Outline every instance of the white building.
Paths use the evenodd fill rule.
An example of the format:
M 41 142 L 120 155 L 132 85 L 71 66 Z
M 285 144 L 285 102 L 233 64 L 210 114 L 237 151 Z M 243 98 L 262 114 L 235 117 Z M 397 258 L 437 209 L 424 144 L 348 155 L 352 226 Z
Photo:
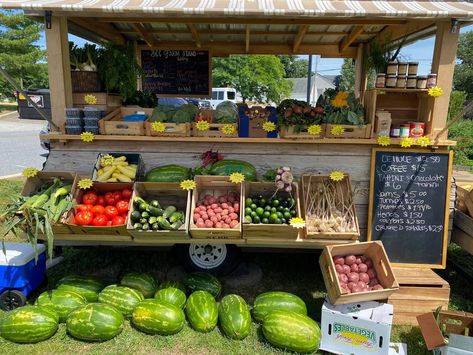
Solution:
M 318 98 L 326 89 L 331 88 L 335 88 L 335 84 L 336 76 L 324 76 L 317 73 L 313 74 L 311 82 L 311 95 L 310 104 L 314 106 Z M 287 80 L 291 81 L 293 85 L 291 96 L 288 98 L 304 101 L 306 101 L 307 97 L 307 77 L 305 78 L 288 78 Z

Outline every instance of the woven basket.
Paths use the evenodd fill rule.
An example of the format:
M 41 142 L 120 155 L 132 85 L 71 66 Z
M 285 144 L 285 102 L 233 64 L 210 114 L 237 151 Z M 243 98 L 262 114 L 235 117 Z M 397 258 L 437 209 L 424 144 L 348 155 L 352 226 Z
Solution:
M 102 87 L 98 72 L 94 71 L 71 71 L 72 92 L 100 92 Z

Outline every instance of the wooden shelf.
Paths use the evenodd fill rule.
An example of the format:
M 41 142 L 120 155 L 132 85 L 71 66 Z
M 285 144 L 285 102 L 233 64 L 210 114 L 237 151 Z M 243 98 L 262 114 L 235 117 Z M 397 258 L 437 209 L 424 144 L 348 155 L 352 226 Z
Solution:
M 378 145 L 376 138 L 366 139 L 342 138 L 301 139 L 262 138 L 225 138 L 203 137 L 161 137 L 139 136 L 107 135 L 95 135 L 95 141 L 114 141 L 157 142 L 190 142 L 213 143 L 236 143 L 259 144 L 341 144 Z M 41 140 L 46 140 L 63 142 L 72 141 L 81 141 L 80 135 L 70 135 L 58 133 L 52 133 L 48 134 L 40 135 Z M 457 142 L 450 140 L 441 140 L 434 146 L 454 146 Z M 391 138 L 391 145 L 399 145 L 401 140 L 397 138 Z M 83 142 L 84 145 L 93 146 L 94 142 L 87 143 Z
M 375 88 L 369 90 L 375 90 L 379 92 L 385 91 L 386 92 L 405 93 L 428 93 L 428 89 L 413 89 L 395 88 Z

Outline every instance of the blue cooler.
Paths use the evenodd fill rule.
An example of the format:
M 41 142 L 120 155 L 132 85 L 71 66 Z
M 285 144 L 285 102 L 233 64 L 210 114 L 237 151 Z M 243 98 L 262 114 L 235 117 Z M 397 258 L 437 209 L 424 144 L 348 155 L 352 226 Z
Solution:
M 40 244 L 37 245 L 38 259 L 35 263 L 35 253 L 31 244 L 5 242 L 6 255 L 0 250 L 0 309 L 9 310 L 16 308 L 25 304 L 27 295 L 41 284 L 45 278 L 46 260 L 46 249 L 44 245 Z

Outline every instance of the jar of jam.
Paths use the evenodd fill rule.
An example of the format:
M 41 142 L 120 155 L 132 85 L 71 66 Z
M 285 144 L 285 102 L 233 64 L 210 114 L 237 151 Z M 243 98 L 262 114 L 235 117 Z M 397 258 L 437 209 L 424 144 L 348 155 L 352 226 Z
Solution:
M 406 88 L 407 76 L 403 75 L 399 75 L 398 77 L 397 75 L 396 88 Z
M 385 86 L 388 88 L 394 88 L 396 87 L 397 77 L 396 75 L 387 75 L 386 80 Z
M 390 75 L 397 75 L 398 67 L 398 63 L 395 61 L 391 61 L 389 62 L 388 63 L 387 70 L 387 74 Z
M 400 62 L 398 65 L 398 75 L 403 76 L 407 75 L 408 67 L 408 63 L 406 62 Z
M 415 75 L 409 75 L 407 78 L 407 88 L 410 89 L 415 89 L 417 85 L 417 76 Z
M 377 88 L 385 88 L 386 82 L 386 74 L 377 74 L 375 86 Z
M 418 62 L 409 62 L 408 65 L 408 75 L 411 76 L 411 75 L 415 76 L 417 75 L 418 67 Z
M 400 127 L 398 126 L 392 126 L 390 130 L 390 135 L 391 137 L 396 138 L 400 137 Z
M 429 74 L 427 80 L 427 82 L 426 87 L 428 88 L 435 87 L 437 84 L 437 74 Z
M 409 137 L 410 135 L 410 124 L 404 124 L 400 126 L 400 137 Z
M 418 76 L 417 79 L 417 89 L 426 89 L 427 85 L 427 76 Z

